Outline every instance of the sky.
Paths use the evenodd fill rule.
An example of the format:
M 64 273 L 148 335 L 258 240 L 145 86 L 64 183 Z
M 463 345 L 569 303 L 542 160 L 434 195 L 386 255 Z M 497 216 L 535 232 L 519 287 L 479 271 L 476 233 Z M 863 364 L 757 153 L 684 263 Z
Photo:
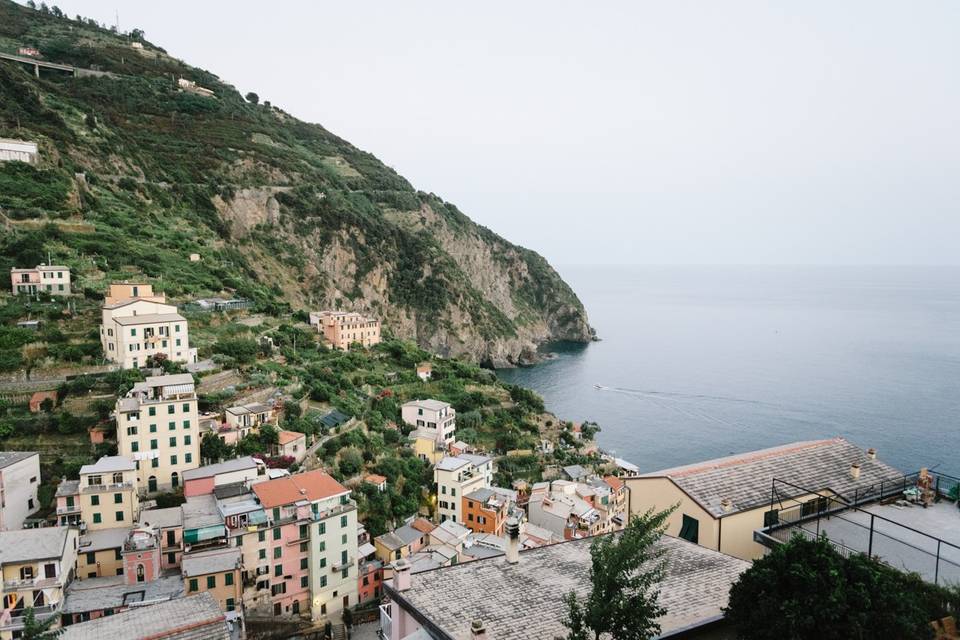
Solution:
M 152 0 L 58 0 L 60 9 L 113 24 L 119 12 L 120 29 L 142 28 L 148 40 L 307 121 L 316 122 L 380 158 L 420 189 L 438 194 L 486 227 L 561 264 L 957 264 L 960 233 L 960 3 L 948 0 L 918 2 L 809 0 L 804 2 L 675 0 L 595 3 L 548 1 L 457 3 L 447 1 L 369 2 L 276 2 Z

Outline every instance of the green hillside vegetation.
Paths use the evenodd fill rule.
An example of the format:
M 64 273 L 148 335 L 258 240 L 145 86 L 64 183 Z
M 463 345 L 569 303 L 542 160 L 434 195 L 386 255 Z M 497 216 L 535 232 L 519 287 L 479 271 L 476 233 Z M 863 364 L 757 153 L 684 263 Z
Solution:
M 14 162 L 0 165 L 0 209 L 6 229 L 0 249 L 0 268 L 35 264 L 49 252 L 79 275 L 79 289 L 90 296 L 102 293 L 108 281 L 137 272 L 176 299 L 227 292 L 255 300 L 259 309 L 275 315 L 316 304 L 366 308 L 389 319 L 415 318 L 416 331 L 405 335 L 422 341 L 448 341 L 447 332 L 475 335 L 482 341 L 512 340 L 535 326 L 547 325 L 551 334 L 537 337 L 586 340 L 590 335 L 581 303 L 540 255 L 505 242 L 435 195 L 418 191 L 392 169 L 318 125 L 304 123 L 266 102 L 251 103 L 212 73 L 191 67 L 141 38 L 141 32 L 122 36 L 80 19 L 59 17 L 0 0 L 0 50 L 15 52 L 19 46 L 37 47 L 45 59 L 110 72 L 111 76 L 74 78 L 64 73 L 43 70 L 38 80 L 29 66 L 0 61 L 0 136 L 38 140 L 42 159 L 37 168 Z M 447 236 L 487 245 L 491 259 L 509 275 L 512 310 L 506 312 L 449 253 L 437 237 Z M 393 212 L 431 217 L 431 224 L 416 226 L 392 222 Z M 205 97 L 178 89 L 179 77 L 215 91 L 215 97 Z M 202 261 L 189 262 L 190 253 L 200 253 Z M 231 206 L 245 212 L 239 221 Z M 135 38 L 144 49 L 130 48 Z

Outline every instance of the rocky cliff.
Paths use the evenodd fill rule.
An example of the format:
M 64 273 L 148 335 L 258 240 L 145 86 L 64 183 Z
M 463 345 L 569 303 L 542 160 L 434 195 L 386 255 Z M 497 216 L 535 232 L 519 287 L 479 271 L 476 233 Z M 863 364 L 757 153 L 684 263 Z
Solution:
M 4 268 L 51 253 L 77 270 L 82 290 L 96 296 L 109 279 L 136 274 L 153 280 L 175 298 L 230 293 L 253 298 L 262 309 L 276 314 L 325 306 L 368 311 L 382 317 L 387 330 L 444 355 L 459 355 L 501 367 L 530 360 L 538 344 L 551 340 L 587 341 L 592 335 L 582 303 L 543 258 L 478 225 L 436 195 L 419 191 L 381 162 L 317 125 L 304 123 L 272 105 L 245 98 L 215 75 L 189 66 L 142 38 L 142 34 L 118 35 L 85 20 L 69 19 L 0 0 L 0 51 L 15 52 L 21 47 L 37 48 L 44 59 L 107 73 L 75 75 L 41 68 L 39 79 L 30 65 L 0 60 L 0 136 L 39 141 L 41 160 L 35 167 L 8 163 L 0 166 L 0 199 L 10 232 L 0 247 Z

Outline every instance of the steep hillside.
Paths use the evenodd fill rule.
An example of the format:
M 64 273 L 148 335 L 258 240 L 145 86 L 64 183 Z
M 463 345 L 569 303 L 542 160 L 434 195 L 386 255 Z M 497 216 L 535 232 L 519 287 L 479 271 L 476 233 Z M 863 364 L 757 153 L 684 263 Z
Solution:
M 20 47 L 36 47 L 44 59 L 109 73 L 87 78 L 42 68 L 38 79 L 31 66 L 0 60 L 0 136 L 39 141 L 41 161 L 35 168 L 18 163 L 0 164 L 0 201 L 5 229 L 0 245 L 0 267 L 39 263 L 48 253 L 77 270 L 80 288 L 93 297 L 103 290 L 106 280 L 135 273 L 152 279 L 174 299 L 236 291 L 272 314 L 328 306 L 368 311 L 382 317 L 388 330 L 434 351 L 503 366 L 529 358 L 537 344 L 549 340 L 587 341 L 592 335 L 581 301 L 540 255 L 505 241 L 432 193 L 419 192 L 389 167 L 317 125 L 305 123 L 266 103 L 254 105 L 210 72 L 190 67 L 137 35 L 118 35 L 84 21 L 56 16 L 0 0 L 0 52 L 16 53 Z M 213 98 L 180 89 L 180 77 L 214 91 Z M 200 253 L 201 261 L 190 262 L 190 253 Z

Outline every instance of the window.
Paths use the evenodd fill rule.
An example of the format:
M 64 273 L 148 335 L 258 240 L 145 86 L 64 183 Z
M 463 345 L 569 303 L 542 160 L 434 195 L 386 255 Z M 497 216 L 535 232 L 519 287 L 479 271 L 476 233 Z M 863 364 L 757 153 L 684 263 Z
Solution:
M 300 584 L 301 588 L 307 588 L 308 586 L 308 577 L 306 576 L 302 576 L 300 580 Z
M 139 442 L 133 441 L 135 442 L 131 442 L 131 452 L 138 452 L 139 450 Z
M 764 513 L 763 526 L 766 528 L 775 525 L 779 523 L 779 509 L 774 509 Z
M 308 558 L 301 558 L 300 563 L 300 569 L 303 570 L 307 569 L 308 562 Z
M 455 497 L 456 495 L 456 488 L 452 487 L 451 488 L 451 496 Z
M 157 425 L 155 424 L 150 424 L 149 427 L 149 432 L 152 433 L 156 433 L 157 431 Z
M 190 409 L 190 405 L 188 403 L 184 403 L 183 405 L 182 403 L 182 410 L 184 413 L 188 413 Z
M 124 519 L 124 512 L 122 511 L 116 511 L 115 513 L 115 517 L 117 522 L 122 522 Z
M 67 496 L 66 499 L 66 506 L 69 507 L 73 507 L 74 505 L 74 500 L 73 496 Z
M 136 336 L 136 328 L 131 328 L 130 333 L 131 336 Z
M 170 414 L 174 414 L 176 410 L 175 405 L 171 404 L 167 406 L 167 413 Z
M 98 524 L 102 522 L 102 518 L 100 513 L 94 513 L 93 516 L 93 523 L 97 523 Z
M 180 330 L 180 326 L 179 324 L 175 324 L 174 327 L 175 332 L 179 332 Z
M 158 440 L 156 439 L 151 439 L 150 442 L 150 449 L 155 451 L 158 447 Z
M 341 538 L 342 544 L 346 544 L 347 542 L 347 535 L 345 534 L 343 534 Z
M 341 516 L 340 522 L 340 526 L 343 528 L 347 526 L 348 518 L 348 517 L 344 515 L 345 516 Z
M 259 549 L 258 554 L 258 558 L 261 559 L 266 559 L 266 550 L 264 549 Z
M 274 559 L 278 559 L 281 558 L 282 552 L 282 548 L 280 547 L 275 547 L 273 550 L 273 555 Z
M 98 506 L 100 503 L 99 497 L 98 495 L 95 495 L 91 496 L 91 505 L 94 506 Z
M 341 564 L 346 564 L 348 559 L 348 557 L 347 550 L 343 550 L 341 553 Z
M 186 435 L 185 437 L 184 435 L 184 445 L 190 445 L 191 443 L 191 437 L 190 435 Z
M 155 416 L 156 414 L 156 408 L 155 406 L 151 406 L 148 410 L 148 415 L 151 416 Z
M 321 589 L 326 587 L 327 585 L 327 579 L 326 575 L 322 575 L 321 577 L 320 575 L 320 585 Z
M 86 554 L 86 563 L 89 564 L 94 564 L 96 561 L 94 552 L 89 552 L 87 553 Z
M 142 564 L 138 564 L 136 571 L 136 582 L 145 582 L 145 574 L 144 567 Z
M 227 611 L 234 611 L 235 609 L 235 602 L 233 598 L 230 598 L 226 599 L 226 607 Z M 229 576 L 232 578 L 232 575 Z
M 175 531 L 169 529 L 166 533 L 166 540 L 168 546 L 172 546 L 176 544 L 176 536 Z
M 190 429 L 190 420 L 184 420 L 182 423 L 182 427 L 185 429 Z
M 170 458 L 170 464 L 173 465 L 177 465 L 178 463 L 177 459 L 177 455 L 171 455 Z
M 212 589 L 216 588 L 216 575 L 212 575 L 207 577 L 206 584 L 208 589 Z
M 168 553 L 167 556 L 167 563 L 171 565 L 176 564 L 176 553 Z
M 127 427 L 126 432 L 128 436 L 137 435 L 138 431 L 137 426 L 129 426 L 131 427 Z
M 176 338 L 175 341 L 175 345 L 179 347 L 180 345 L 181 347 L 181 340 L 180 338 Z
M 121 493 L 118 493 L 114 494 L 114 500 L 115 504 L 122 504 L 123 502 L 123 496 Z
M 264 542 L 265 540 L 265 531 L 259 531 L 258 534 L 258 541 L 260 542 Z
M 173 431 L 176 429 L 176 425 L 175 421 L 171 421 L 169 422 L 168 423 L 168 431 Z
M 115 551 L 115 560 L 120 561 L 123 559 L 122 554 L 121 548 L 117 548 L 113 551 Z
M 304 542 L 300 544 L 299 549 L 300 552 L 307 552 L 308 550 L 308 542 Z
M 699 524 L 698 520 L 689 516 L 684 513 L 682 520 L 682 524 L 679 537 L 694 543 L 698 543 L 698 536 Z
M 170 437 L 169 440 L 169 446 L 171 447 L 175 447 L 177 446 L 176 441 L 176 437 Z
M 185 461 L 185 463 L 191 463 L 192 461 L 192 455 L 191 453 L 187 453 L 184 455 Z
M 326 558 L 321 558 L 319 563 L 319 567 L 321 568 L 325 568 L 326 566 Z
M 198 585 L 198 580 L 199 579 L 193 578 L 189 580 L 189 591 L 192 592 L 197 592 L 199 588 Z
M 234 577 L 233 573 L 224 573 L 224 584 L 228 586 L 233 585 L 234 583 Z
M 151 461 L 151 467 L 154 468 L 158 468 L 159 466 L 159 458 L 153 458 Z
M 325 523 L 321 522 L 318 526 L 318 532 L 321 536 L 325 534 Z
M 300 525 L 299 528 L 299 538 L 303 539 L 307 537 L 308 535 L 308 525 Z
M 349 572 L 348 568 L 344 568 L 341 572 L 341 578 L 344 579 L 348 578 L 348 572 Z
M 275 540 L 279 540 L 281 537 L 281 531 L 279 527 L 277 527 L 273 529 L 273 531 L 272 538 Z
M 274 566 L 274 576 L 278 577 L 282 575 L 282 565 L 278 564 Z

